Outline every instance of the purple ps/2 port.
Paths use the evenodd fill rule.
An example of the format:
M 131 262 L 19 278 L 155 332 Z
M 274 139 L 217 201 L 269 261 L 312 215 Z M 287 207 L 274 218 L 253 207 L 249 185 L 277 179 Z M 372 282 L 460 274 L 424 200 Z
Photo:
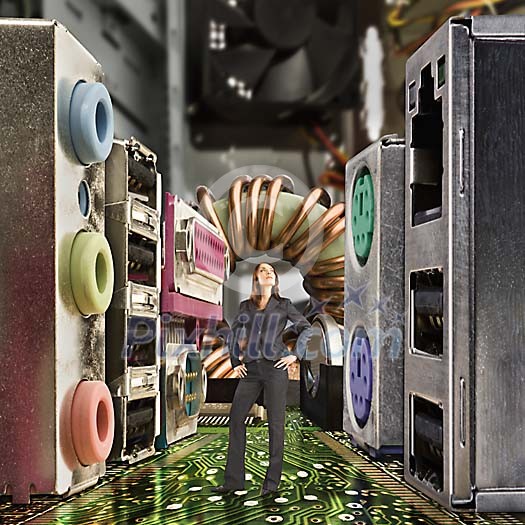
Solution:
M 353 407 L 355 416 L 358 424 L 362 429 L 366 424 L 370 414 L 372 398 L 373 376 L 373 366 L 371 348 L 367 333 L 364 328 L 357 328 L 354 337 L 351 348 L 350 363 L 350 387 Z

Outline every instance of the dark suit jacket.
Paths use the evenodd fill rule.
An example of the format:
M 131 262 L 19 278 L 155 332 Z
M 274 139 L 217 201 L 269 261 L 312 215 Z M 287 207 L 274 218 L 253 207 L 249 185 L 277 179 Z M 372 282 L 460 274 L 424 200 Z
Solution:
M 244 354 L 243 361 L 245 363 L 260 357 L 276 361 L 282 357 L 292 354 L 301 360 L 305 354 L 307 343 L 313 333 L 312 327 L 305 317 L 300 313 L 288 298 L 276 298 L 272 296 L 264 310 L 258 310 L 253 302 L 249 299 L 242 301 L 240 305 L 239 312 L 232 324 L 228 339 L 228 345 L 232 367 L 236 367 L 241 364 L 240 355 L 242 346 Z M 298 336 L 294 349 L 290 352 L 281 337 L 289 319 L 293 324 L 293 329 Z

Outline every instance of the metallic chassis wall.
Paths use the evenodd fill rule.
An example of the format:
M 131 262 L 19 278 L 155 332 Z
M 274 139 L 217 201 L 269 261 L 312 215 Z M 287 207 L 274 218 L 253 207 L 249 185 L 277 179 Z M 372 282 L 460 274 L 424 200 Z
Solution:
M 476 106 L 485 81 L 477 72 L 477 47 L 481 41 L 495 46 L 511 42 L 515 45 L 525 46 L 525 25 L 520 17 L 485 17 L 462 20 L 450 20 L 407 61 L 407 84 L 417 93 L 420 87 L 421 70 L 430 64 L 433 78 L 438 79 L 437 61 L 444 56 L 446 81 L 440 86 L 434 83 L 433 97 L 442 99 L 443 140 L 442 215 L 439 219 L 412 227 L 411 185 L 414 181 L 414 156 L 410 147 L 413 141 L 411 120 L 418 111 L 418 101 L 413 109 L 406 107 L 406 183 L 405 302 L 410 308 L 410 274 L 414 271 L 436 267 L 443 270 L 443 354 L 439 358 L 416 354 L 410 349 L 411 321 L 407 315 L 405 366 L 405 477 L 416 487 L 449 508 L 476 507 L 478 511 L 523 511 L 525 507 L 525 480 L 516 465 L 523 464 L 522 432 L 516 432 L 515 427 L 523 429 L 524 405 L 521 384 L 524 371 L 513 338 L 515 313 L 510 312 L 487 323 L 486 313 L 495 311 L 489 302 L 503 297 L 502 279 L 489 283 L 480 271 L 495 263 L 503 273 L 512 268 L 517 256 L 523 260 L 523 248 L 516 242 L 507 250 L 505 258 L 488 259 L 492 254 L 480 253 L 480 241 L 484 240 L 478 224 L 484 217 L 483 199 L 491 198 L 486 191 L 480 192 L 481 177 L 489 176 L 478 158 L 482 148 L 484 128 L 475 128 L 480 116 Z M 443 490 L 439 493 L 410 473 L 409 462 L 413 441 L 410 397 L 413 393 L 439 405 L 443 411 Z M 508 131 L 490 145 L 504 149 L 517 160 L 522 159 L 516 149 L 506 147 L 512 139 Z M 517 209 L 507 216 L 507 227 L 517 232 L 523 230 L 523 219 Z M 512 123 L 519 115 L 504 112 L 506 106 L 502 103 L 502 112 L 496 117 L 513 129 Z M 516 192 L 522 187 L 501 171 L 499 185 L 514 183 Z M 476 290 L 489 284 L 495 286 L 489 297 L 481 297 Z M 502 362 L 511 362 L 515 365 L 507 368 L 508 376 L 497 375 Z M 519 293 L 512 284 L 515 276 L 508 274 L 508 293 Z M 491 93 L 495 104 L 508 94 L 504 91 Z M 505 62 L 493 66 L 505 78 Z M 500 340 L 502 344 L 494 346 L 494 340 Z M 501 234 L 505 232 L 500 221 Z
M 55 22 L 0 19 L 0 69 L 0 111 L 6 124 L 0 137 L 0 172 L 3 186 L 0 209 L 3 295 L 0 313 L 4 334 L 0 380 L 3 398 L 9 397 L 9 403 L 4 403 L 0 420 L 3 436 L 0 442 L 0 483 L 9 485 L 14 501 L 24 501 L 32 490 L 38 493 L 73 493 L 95 483 L 106 470 L 103 462 L 85 468 L 78 463 L 71 441 L 70 418 L 72 397 L 80 379 L 104 380 L 104 315 L 82 316 L 75 304 L 70 285 L 69 265 L 72 242 L 79 230 L 104 233 L 104 164 L 99 163 L 86 167 L 77 160 L 69 134 L 69 106 L 72 90 L 78 81 L 97 82 L 102 80 L 103 73 L 99 64 L 63 26 Z M 89 183 L 91 194 L 91 213 L 87 219 L 81 214 L 78 203 L 78 186 L 83 179 Z
M 405 146 L 404 140 L 394 135 L 386 135 L 347 162 L 346 170 L 346 199 L 347 206 L 345 238 L 345 299 L 344 386 L 343 427 L 359 445 L 374 454 L 399 450 L 403 445 L 403 384 L 404 278 L 402 269 L 404 264 L 404 162 Z M 350 355 L 353 335 L 358 327 L 365 327 L 373 349 L 373 384 L 372 403 L 368 420 L 362 429 L 356 421 L 350 391 Z M 356 179 L 364 169 L 368 169 L 372 178 L 374 191 L 374 228 L 370 253 L 365 265 L 361 265 L 355 254 L 351 220 L 352 197 Z M 358 300 L 355 296 L 358 290 L 362 290 Z

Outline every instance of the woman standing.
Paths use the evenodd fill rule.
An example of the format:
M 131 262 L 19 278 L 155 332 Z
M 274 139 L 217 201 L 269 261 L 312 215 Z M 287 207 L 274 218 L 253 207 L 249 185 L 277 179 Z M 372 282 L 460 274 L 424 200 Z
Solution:
M 241 378 L 236 389 L 230 412 L 228 456 L 223 485 L 211 488 L 213 492 L 224 493 L 244 489 L 245 475 L 244 459 L 245 455 L 246 435 L 245 417 L 263 389 L 268 416 L 270 461 L 260 495 L 273 494 L 277 491 L 282 471 L 286 401 L 288 382 L 288 368 L 293 362 L 304 357 L 307 342 L 312 335 L 311 325 L 299 312 L 288 298 L 284 298 L 279 295 L 278 276 L 273 266 L 267 263 L 259 263 L 255 269 L 252 278 L 252 291 L 249 299 L 241 302 L 239 312 L 232 325 L 228 342 L 232 366 Z M 296 333 L 298 337 L 294 350 L 290 353 L 281 338 L 288 320 L 292 321 Z M 240 349 L 242 344 L 244 352 L 241 362 Z

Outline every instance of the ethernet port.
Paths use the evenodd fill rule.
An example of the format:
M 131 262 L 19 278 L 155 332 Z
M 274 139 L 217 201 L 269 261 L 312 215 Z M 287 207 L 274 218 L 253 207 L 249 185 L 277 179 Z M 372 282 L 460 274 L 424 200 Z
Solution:
M 431 269 L 411 273 L 410 278 L 411 336 L 410 346 L 413 353 L 441 357 L 443 352 L 443 269 Z
M 411 393 L 410 400 L 410 446 L 409 469 L 412 476 L 427 484 L 437 492 L 443 491 L 443 475 L 444 471 L 443 448 L 443 411 L 442 406 Z
M 434 79 L 431 71 L 431 67 L 429 63 L 421 72 L 421 83 L 418 95 L 418 111 L 411 119 L 412 131 L 412 140 L 410 146 L 410 156 L 412 208 L 412 227 L 440 218 L 442 214 L 442 187 L 443 165 L 443 131 L 442 98 L 434 99 Z

